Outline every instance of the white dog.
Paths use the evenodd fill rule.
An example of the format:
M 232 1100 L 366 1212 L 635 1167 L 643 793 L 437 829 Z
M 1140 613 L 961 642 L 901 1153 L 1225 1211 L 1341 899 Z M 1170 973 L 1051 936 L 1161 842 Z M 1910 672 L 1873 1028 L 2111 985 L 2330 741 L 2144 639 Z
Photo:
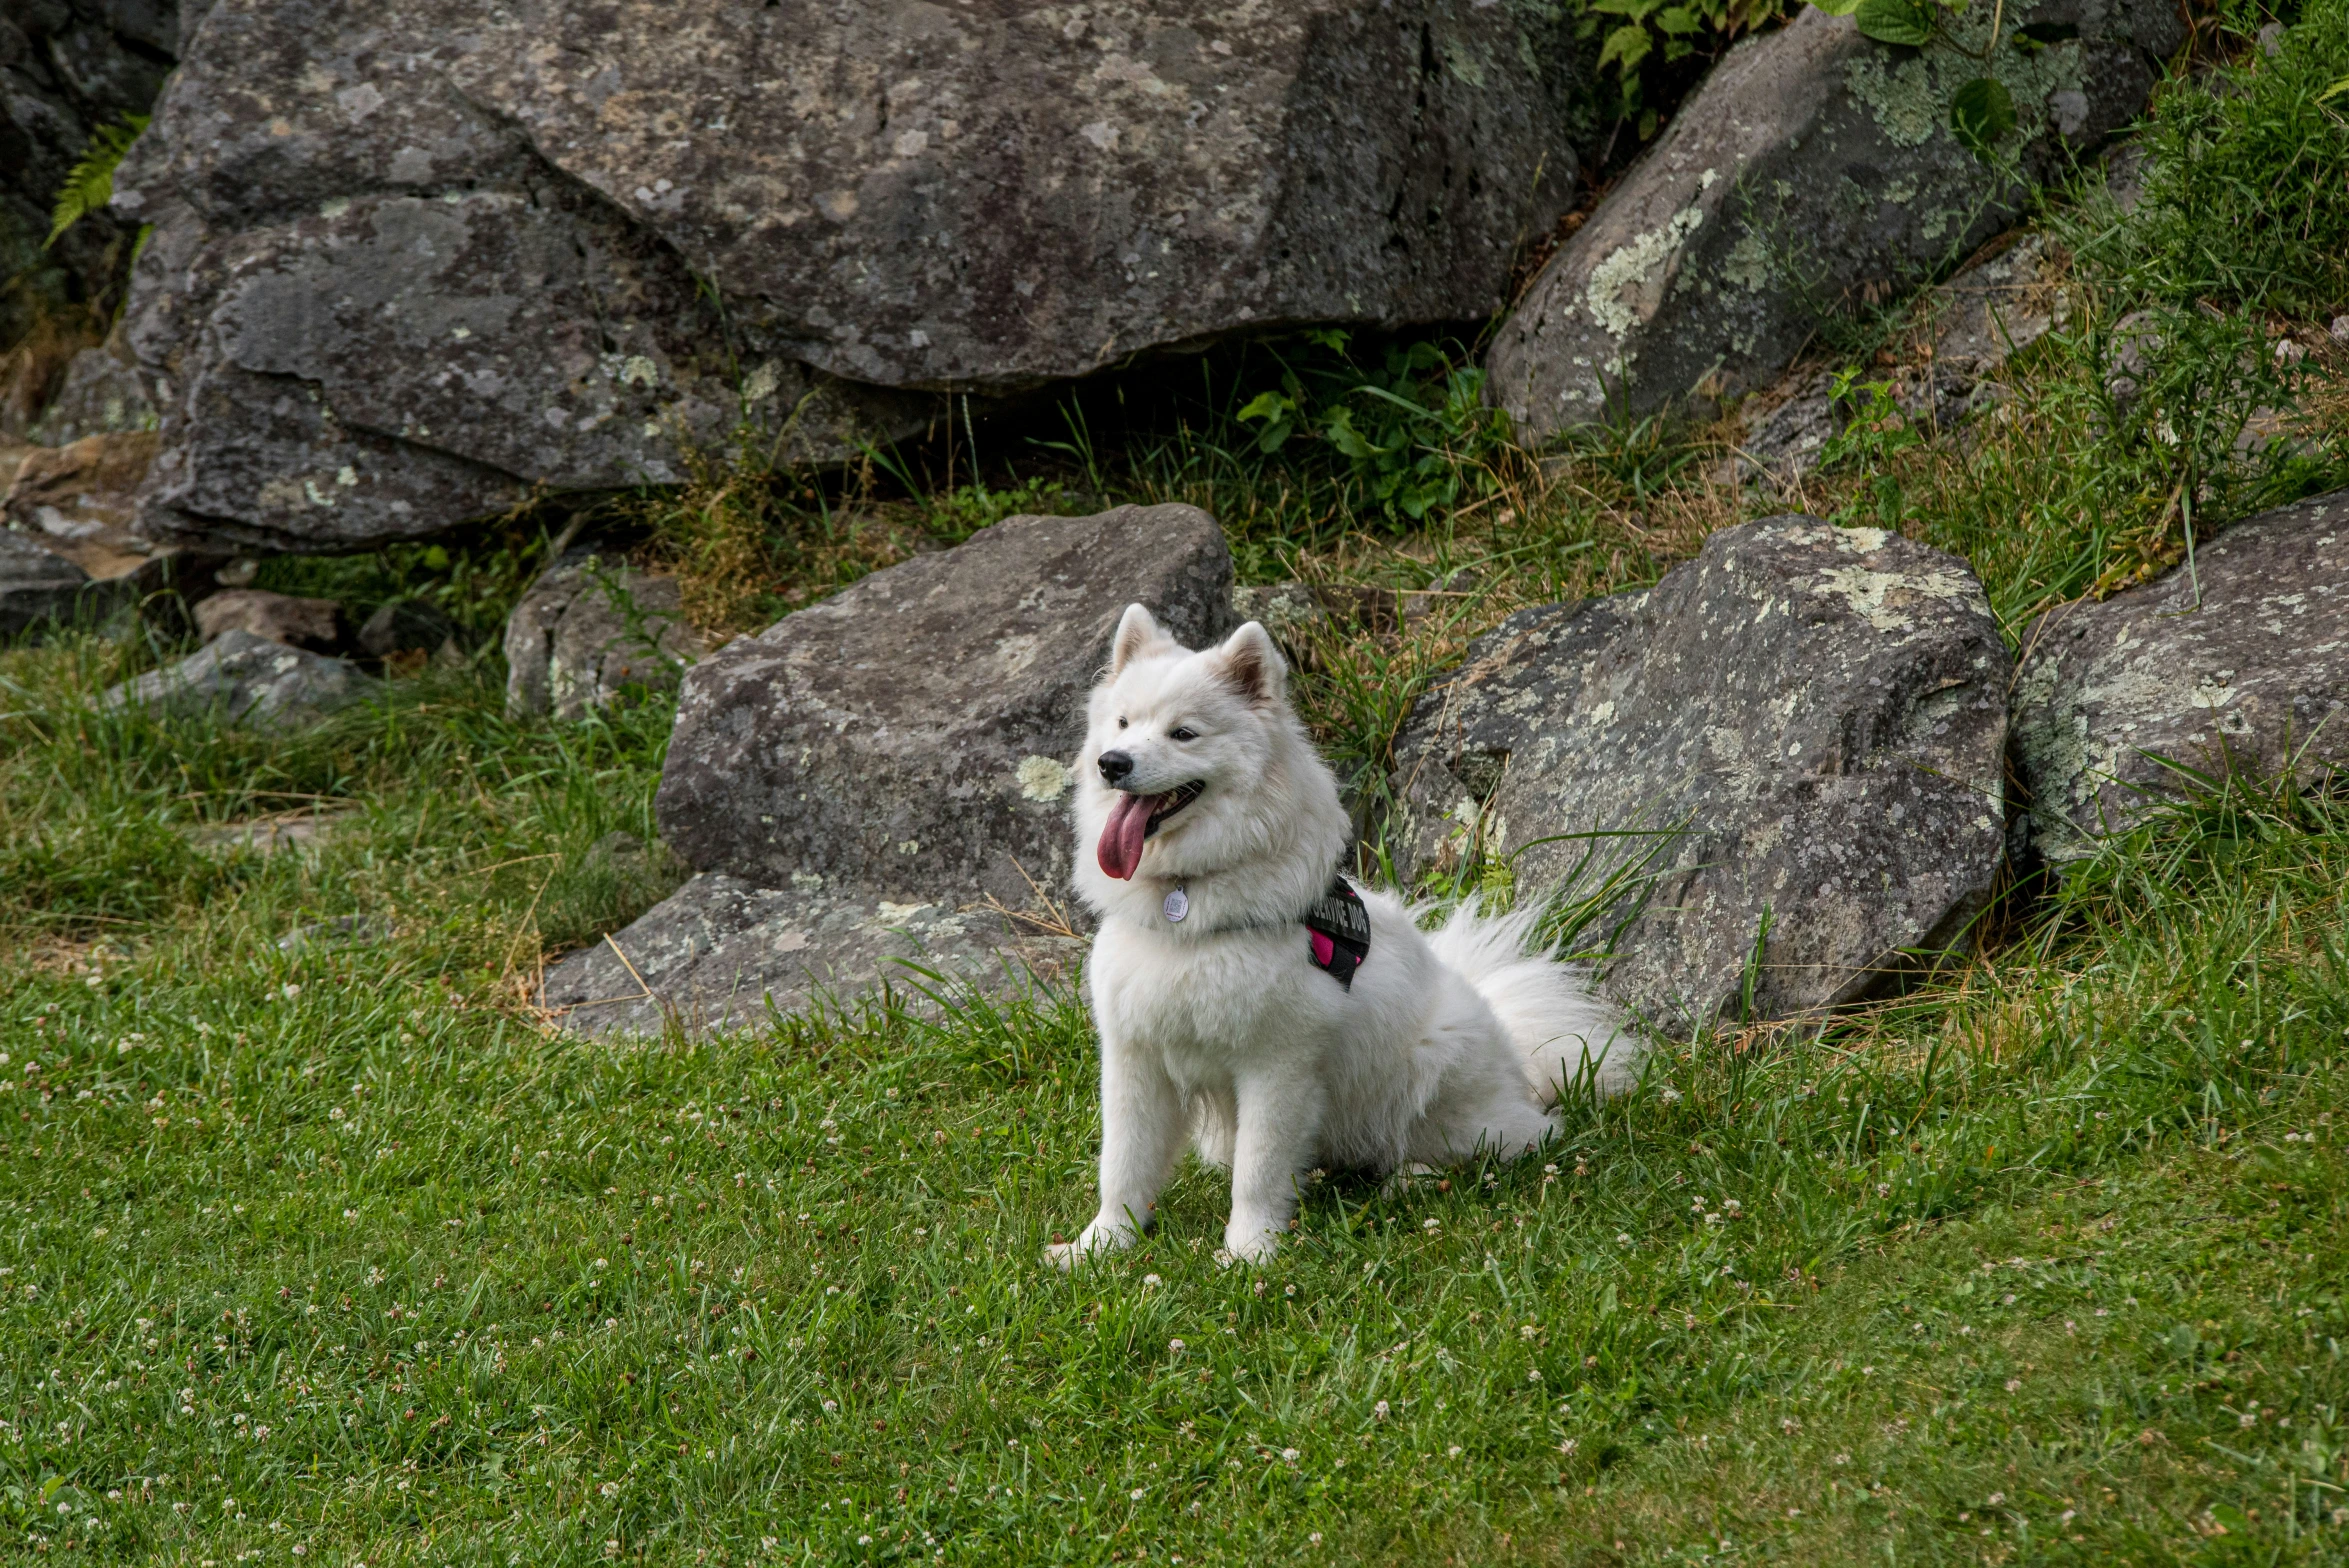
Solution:
M 1534 916 L 1485 918 L 1464 907 L 1430 935 L 1398 897 L 1355 889 L 1335 873 L 1353 838 L 1334 780 L 1287 701 L 1285 662 L 1262 625 L 1250 622 L 1213 650 L 1186 651 L 1138 604 L 1121 618 L 1107 675 L 1090 696 L 1088 737 L 1077 764 L 1078 892 L 1101 918 L 1087 978 L 1102 1049 L 1101 1209 L 1075 1242 L 1051 1249 L 1060 1264 L 1137 1239 L 1189 1134 L 1203 1158 L 1232 1172 L 1233 1202 L 1224 1244 L 1237 1259 L 1264 1259 L 1293 1222 L 1299 1174 L 1316 1165 L 1384 1173 L 1535 1149 L 1554 1128 L 1548 1112 L 1562 1082 L 1588 1067 L 1606 1092 L 1635 1076 L 1638 1046 L 1578 972 L 1526 947 Z

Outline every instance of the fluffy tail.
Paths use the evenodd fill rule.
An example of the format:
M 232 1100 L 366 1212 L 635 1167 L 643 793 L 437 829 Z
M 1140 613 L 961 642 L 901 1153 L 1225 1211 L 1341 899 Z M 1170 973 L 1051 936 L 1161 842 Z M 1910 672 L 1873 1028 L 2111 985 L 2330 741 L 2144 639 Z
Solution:
M 1439 961 L 1461 974 L 1495 1011 L 1519 1051 L 1530 1082 L 1544 1105 L 1555 1105 L 1564 1085 L 1589 1072 L 1602 1096 L 1614 1094 L 1636 1082 L 1645 1044 L 1621 1013 L 1594 994 L 1591 975 L 1581 966 L 1560 962 L 1533 942 L 1539 909 L 1495 917 L 1482 915 L 1465 902 L 1428 939 Z

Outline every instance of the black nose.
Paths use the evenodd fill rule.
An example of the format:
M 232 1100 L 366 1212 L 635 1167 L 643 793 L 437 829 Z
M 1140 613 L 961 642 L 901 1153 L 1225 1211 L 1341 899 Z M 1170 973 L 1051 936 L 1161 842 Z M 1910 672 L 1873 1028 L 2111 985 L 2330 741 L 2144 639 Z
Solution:
M 1098 760 L 1099 771 L 1107 783 L 1115 786 L 1133 771 L 1134 762 L 1130 754 L 1114 750 L 1103 753 Z

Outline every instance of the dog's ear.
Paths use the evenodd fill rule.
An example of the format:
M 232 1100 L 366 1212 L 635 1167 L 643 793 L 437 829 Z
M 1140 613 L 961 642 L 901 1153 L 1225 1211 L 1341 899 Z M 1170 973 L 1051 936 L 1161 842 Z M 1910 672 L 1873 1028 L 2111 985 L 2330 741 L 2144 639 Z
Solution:
M 1112 679 L 1116 678 L 1135 657 L 1157 645 L 1171 643 L 1170 639 L 1146 608 L 1141 603 L 1132 603 L 1124 612 L 1114 636 L 1109 672 Z
M 1217 660 L 1223 680 L 1254 706 L 1275 706 L 1285 699 L 1286 662 L 1267 630 L 1257 621 L 1249 621 L 1233 632 L 1217 650 Z

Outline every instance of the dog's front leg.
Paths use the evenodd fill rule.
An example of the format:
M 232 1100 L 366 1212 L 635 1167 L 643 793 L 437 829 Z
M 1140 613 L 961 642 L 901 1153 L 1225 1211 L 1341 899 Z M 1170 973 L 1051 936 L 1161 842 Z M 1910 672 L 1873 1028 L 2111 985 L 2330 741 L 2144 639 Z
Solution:
M 1151 1222 L 1156 1200 L 1178 1156 L 1188 1125 L 1182 1098 L 1156 1055 L 1119 1043 L 1104 1029 L 1102 1041 L 1103 1142 L 1100 1163 L 1100 1210 L 1075 1242 L 1050 1246 L 1047 1258 L 1065 1269 L 1087 1254 L 1130 1246 Z
M 1234 1259 L 1255 1262 L 1269 1258 L 1288 1229 L 1297 1207 L 1297 1177 L 1311 1162 L 1318 1146 L 1324 1096 L 1318 1077 L 1308 1069 L 1271 1070 L 1244 1077 L 1237 1085 L 1238 1120 L 1233 1159 L 1233 1205 L 1224 1243 Z

